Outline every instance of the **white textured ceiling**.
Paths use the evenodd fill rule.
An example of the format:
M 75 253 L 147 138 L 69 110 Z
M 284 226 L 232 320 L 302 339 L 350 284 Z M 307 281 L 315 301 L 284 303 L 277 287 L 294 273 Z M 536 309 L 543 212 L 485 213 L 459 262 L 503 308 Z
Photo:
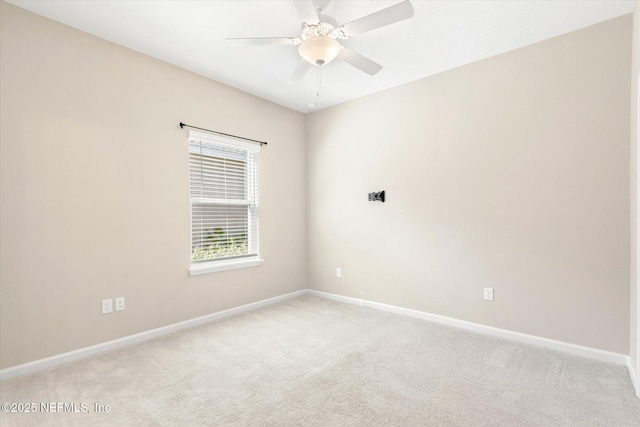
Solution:
M 385 66 L 378 74 L 371 76 L 339 60 L 321 67 L 320 99 L 317 98 L 318 78 L 315 66 L 300 83 L 288 83 L 299 58 L 296 46 L 229 47 L 225 42 L 226 37 L 300 37 L 301 22 L 292 1 L 221 1 L 121 1 L 117 0 L 87 1 L 38 1 L 8 0 L 8 2 L 89 33 L 221 82 L 301 112 L 313 111 L 307 104 L 317 103 L 316 109 L 331 106 L 585 27 L 632 12 L 635 1 L 597 0 L 526 0 L 412 1 L 415 13 L 413 18 L 357 36 L 343 42 L 345 46 Z M 324 12 L 342 24 L 392 5 L 400 0 L 354 1 L 332 0 Z

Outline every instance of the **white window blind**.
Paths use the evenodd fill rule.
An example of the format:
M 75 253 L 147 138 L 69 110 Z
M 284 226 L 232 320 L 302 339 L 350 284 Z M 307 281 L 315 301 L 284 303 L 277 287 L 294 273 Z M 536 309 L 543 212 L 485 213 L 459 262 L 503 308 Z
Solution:
M 215 262 L 245 258 L 258 258 L 258 202 L 257 179 L 257 157 L 261 146 L 225 137 L 190 131 L 189 136 L 189 155 L 191 218 L 191 263 Z

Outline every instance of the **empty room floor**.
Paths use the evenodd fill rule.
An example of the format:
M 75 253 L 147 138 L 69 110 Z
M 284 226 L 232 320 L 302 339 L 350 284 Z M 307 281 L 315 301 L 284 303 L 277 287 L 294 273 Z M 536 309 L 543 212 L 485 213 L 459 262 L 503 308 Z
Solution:
M 640 424 L 640 400 L 636 397 L 626 368 L 469 332 L 403 316 L 306 295 L 248 313 L 192 328 L 30 375 L 4 380 L 0 385 L 1 402 L 37 403 L 35 413 L 0 413 L 0 425 L 86 425 L 345 426 L 636 426 Z M 59 412 L 45 412 L 53 405 Z

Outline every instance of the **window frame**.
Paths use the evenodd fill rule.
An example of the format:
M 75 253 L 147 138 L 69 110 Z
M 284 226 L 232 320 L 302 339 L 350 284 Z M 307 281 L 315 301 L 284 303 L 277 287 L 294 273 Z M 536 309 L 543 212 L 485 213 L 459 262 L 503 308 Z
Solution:
M 229 270 L 259 266 L 264 260 L 259 257 L 259 224 L 258 191 L 259 182 L 257 170 L 258 156 L 260 149 L 260 144 L 256 144 L 231 137 L 204 132 L 190 130 L 187 143 L 188 157 L 191 158 L 191 147 L 193 142 L 198 141 L 206 142 L 210 144 L 228 147 L 234 150 L 252 151 L 256 157 L 255 162 L 255 179 L 248 183 L 255 193 L 253 203 L 247 204 L 247 209 L 255 211 L 255 236 L 251 236 L 252 230 L 251 224 L 248 224 L 248 245 L 255 244 L 255 255 L 196 261 L 190 260 L 190 265 L 188 271 L 190 276 Z M 191 172 L 190 164 L 188 168 L 189 181 L 190 235 L 191 258 L 193 254 L 193 212 L 194 204 L 202 203 L 202 198 L 200 201 L 192 199 L 191 190 L 192 181 Z M 252 221 L 248 216 L 247 220 Z

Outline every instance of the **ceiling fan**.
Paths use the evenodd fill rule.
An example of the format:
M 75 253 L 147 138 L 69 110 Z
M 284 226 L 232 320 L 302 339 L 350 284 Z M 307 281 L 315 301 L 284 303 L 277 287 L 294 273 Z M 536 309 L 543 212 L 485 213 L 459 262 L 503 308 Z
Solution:
M 342 40 L 413 17 L 414 13 L 413 8 L 409 0 L 405 0 L 399 3 L 339 26 L 334 19 L 322 13 L 330 2 L 326 0 L 322 1 L 301 0 L 293 2 L 302 21 L 302 29 L 300 37 L 231 38 L 226 39 L 228 46 L 299 45 L 298 50 L 301 57 L 290 81 L 300 81 L 312 65 L 319 66 L 325 65 L 338 58 L 370 75 L 374 75 L 382 69 L 381 65 L 342 45 L 338 40 Z

